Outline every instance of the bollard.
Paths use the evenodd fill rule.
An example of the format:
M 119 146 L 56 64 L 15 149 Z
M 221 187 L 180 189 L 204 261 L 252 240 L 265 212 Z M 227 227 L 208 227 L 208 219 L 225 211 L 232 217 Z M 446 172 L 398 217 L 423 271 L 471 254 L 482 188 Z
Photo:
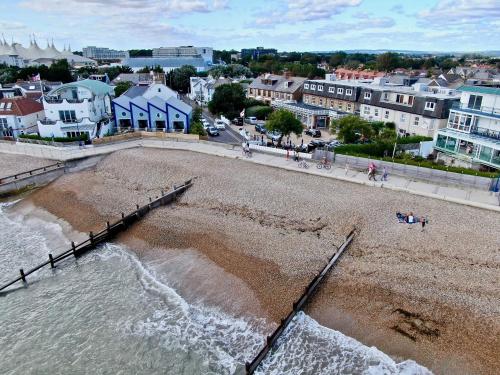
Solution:
M 73 254 L 76 258 L 76 247 L 74 242 L 72 240 L 71 245 Z
M 26 277 L 22 268 L 21 267 L 20 272 L 21 278 L 23 282 L 26 282 Z
M 89 235 L 90 243 L 93 245 L 94 238 L 92 230 L 90 233 L 89 231 Z

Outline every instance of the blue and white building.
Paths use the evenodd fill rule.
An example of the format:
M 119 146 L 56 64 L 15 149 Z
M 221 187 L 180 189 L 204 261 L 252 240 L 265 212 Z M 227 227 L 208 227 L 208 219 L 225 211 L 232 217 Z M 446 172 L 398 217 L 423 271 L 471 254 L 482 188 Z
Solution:
M 118 130 L 124 130 L 128 129 L 133 130 L 152 131 L 177 132 L 188 133 L 192 112 L 192 108 L 178 98 L 178 94 L 163 84 L 153 84 L 149 86 L 136 86 L 132 87 L 119 97 L 112 101 L 114 115 Z
M 114 129 L 114 125 L 111 114 L 111 101 L 114 94 L 114 88 L 111 86 L 99 81 L 87 79 L 70 83 L 64 84 L 52 90 L 44 96 L 42 102 L 45 113 L 45 119 L 37 121 L 38 129 L 41 137 L 76 137 L 85 134 L 91 139 L 112 133 Z
M 500 89 L 480 86 L 463 86 L 458 90 L 462 91 L 460 101 L 451 108 L 446 128 L 438 130 L 434 140 L 434 147 L 439 153 L 438 157 L 443 158 L 447 157 L 453 159 L 455 164 L 464 164 L 468 166 L 484 166 L 500 170 Z

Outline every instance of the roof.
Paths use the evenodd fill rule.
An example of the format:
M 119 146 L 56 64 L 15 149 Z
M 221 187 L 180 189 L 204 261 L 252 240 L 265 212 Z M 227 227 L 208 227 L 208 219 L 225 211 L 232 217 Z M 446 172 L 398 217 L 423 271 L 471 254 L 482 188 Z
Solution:
M 23 116 L 38 112 L 43 110 L 43 105 L 36 101 L 28 98 L 20 97 L 16 97 L 12 98 L 8 98 L 0 99 L 0 109 L 2 107 L 4 108 L 0 110 L 0 115 L 8 115 Z M 10 107 L 8 111 L 7 109 L 8 103 L 10 103 Z M 1 103 L 4 103 L 3 106 Z
M 150 82 L 154 81 L 155 77 L 156 76 L 160 74 L 156 73 L 152 77 L 150 73 L 120 73 L 116 78 L 112 80 L 112 83 L 116 85 L 117 83 L 122 82 L 131 82 L 135 85 L 141 82 Z
M 250 88 L 267 90 L 283 92 L 293 93 L 302 87 L 302 84 L 308 79 L 303 77 L 286 77 L 281 75 L 265 74 L 254 79 L 250 85 Z M 264 80 L 276 81 L 272 84 L 266 84 L 261 82 Z M 291 82 L 290 86 L 286 87 L 284 85 L 286 81 Z
M 494 95 L 500 95 L 500 88 L 494 88 L 478 86 L 462 86 L 457 89 L 463 92 L 467 92 L 478 93 Z
M 77 81 L 61 85 L 47 94 L 50 96 L 54 93 L 52 92 L 59 90 L 63 88 L 76 87 L 83 87 L 91 91 L 95 95 L 105 95 L 107 94 L 114 95 L 114 88 L 106 83 L 100 81 L 88 79 L 84 79 L 86 80 Z
M 132 86 L 134 87 L 130 87 L 123 95 L 124 95 L 130 98 L 135 98 L 135 97 L 143 95 L 148 89 L 150 87 L 144 86 Z

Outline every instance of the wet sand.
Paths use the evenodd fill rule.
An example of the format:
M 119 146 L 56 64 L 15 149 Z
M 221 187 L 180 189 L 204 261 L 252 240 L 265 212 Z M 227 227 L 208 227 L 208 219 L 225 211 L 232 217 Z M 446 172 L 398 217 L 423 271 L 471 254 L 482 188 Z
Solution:
M 105 222 L 133 209 L 164 189 L 196 175 L 195 184 L 175 205 L 155 210 L 119 239 L 137 249 L 140 256 L 153 256 L 156 251 L 169 251 L 180 265 L 187 256 L 191 262 L 207 262 L 207 274 L 217 274 L 217 268 L 232 275 L 233 284 L 227 291 L 226 299 L 215 293 L 210 303 L 238 314 L 249 313 L 278 321 L 290 310 L 291 305 L 353 227 L 357 228 L 356 239 L 306 311 L 323 325 L 336 329 L 396 357 L 413 359 L 437 373 L 471 373 L 494 374 L 500 369 L 500 321 L 498 277 L 500 268 L 500 234 L 492 229 L 500 216 L 496 213 L 416 196 L 254 165 L 250 163 L 180 151 L 134 149 L 114 153 L 103 160 L 92 170 L 66 175 L 30 196 L 30 200 L 84 232 L 101 229 Z M 395 219 L 395 211 L 411 211 L 429 216 L 431 222 L 423 233 L 418 226 L 399 225 Z M 239 287 L 250 303 L 232 303 Z M 220 288 L 222 277 L 210 287 Z M 139 239 L 148 246 L 136 246 Z

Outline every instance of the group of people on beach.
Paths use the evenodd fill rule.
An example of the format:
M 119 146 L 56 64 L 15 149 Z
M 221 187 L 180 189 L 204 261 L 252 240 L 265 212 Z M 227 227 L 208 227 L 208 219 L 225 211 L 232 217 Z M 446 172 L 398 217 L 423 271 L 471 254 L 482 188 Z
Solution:
M 415 216 L 414 216 L 413 212 L 410 211 L 408 214 L 397 212 L 396 215 L 399 222 L 399 223 L 414 224 L 421 223 L 422 231 L 424 231 L 425 226 L 428 222 L 428 220 L 423 216 L 419 218 Z

